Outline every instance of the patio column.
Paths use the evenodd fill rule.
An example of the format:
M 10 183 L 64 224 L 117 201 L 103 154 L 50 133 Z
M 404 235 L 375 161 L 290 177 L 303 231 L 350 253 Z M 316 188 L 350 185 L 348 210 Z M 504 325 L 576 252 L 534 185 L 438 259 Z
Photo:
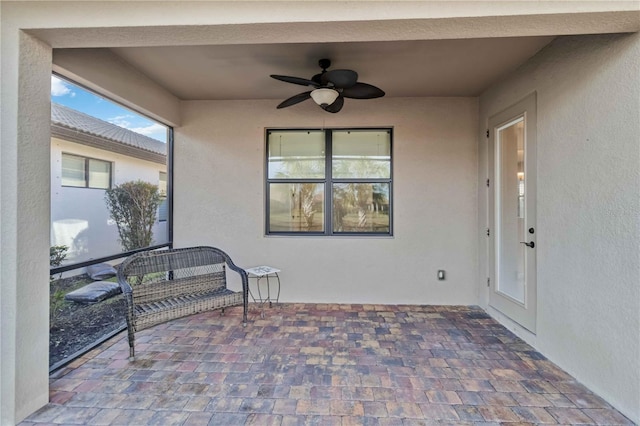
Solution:
M 0 425 L 13 425 L 48 402 L 48 347 L 49 279 L 47 255 L 49 243 L 50 199 L 50 99 L 51 48 L 12 25 L 2 25 L 2 51 L 0 100 L 2 105 L 0 127 L 0 320 Z

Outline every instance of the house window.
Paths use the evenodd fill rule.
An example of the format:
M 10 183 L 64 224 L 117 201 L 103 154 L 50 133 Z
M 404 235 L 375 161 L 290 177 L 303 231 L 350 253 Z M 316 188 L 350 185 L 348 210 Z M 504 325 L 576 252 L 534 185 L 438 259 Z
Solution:
M 111 162 L 64 153 L 62 155 L 62 186 L 104 189 L 109 189 L 111 186 L 111 176 L 112 164 Z
M 159 174 L 159 184 L 158 182 L 159 193 L 161 197 L 161 201 L 158 210 L 158 222 L 166 222 L 168 217 L 168 212 L 167 189 L 167 173 L 160 171 Z
M 391 129 L 327 129 L 321 130 L 267 130 L 266 234 L 333 235 L 392 235 L 392 213 L 391 204 L 392 182 Z

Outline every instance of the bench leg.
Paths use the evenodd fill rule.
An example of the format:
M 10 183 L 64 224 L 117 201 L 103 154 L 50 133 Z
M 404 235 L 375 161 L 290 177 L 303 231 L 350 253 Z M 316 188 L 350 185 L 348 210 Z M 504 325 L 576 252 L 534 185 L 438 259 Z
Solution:
M 243 308 L 243 327 L 245 327 L 247 326 L 248 318 L 247 320 L 248 314 L 247 316 L 248 306 L 247 300 L 245 297 L 245 302 Z
M 221 314 L 219 315 L 224 316 L 225 312 L 225 308 L 223 306 L 221 309 Z
M 129 361 L 134 361 L 135 352 L 134 347 L 134 343 L 135 339 L 133 326 L 131 325 L 130 321 L 127 321 L 128 343 L 129 343 L 130 351 Z

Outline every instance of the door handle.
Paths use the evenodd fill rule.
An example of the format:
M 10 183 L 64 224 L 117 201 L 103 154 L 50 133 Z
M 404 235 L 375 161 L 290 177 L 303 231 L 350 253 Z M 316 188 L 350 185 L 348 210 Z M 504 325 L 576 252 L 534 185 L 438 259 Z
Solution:
M 531 248 L 534 248 L 535 247 L 535 243 L 532 241 L 530 242 L 521 242 L 521 243 L 526 245 L 527 246 Z

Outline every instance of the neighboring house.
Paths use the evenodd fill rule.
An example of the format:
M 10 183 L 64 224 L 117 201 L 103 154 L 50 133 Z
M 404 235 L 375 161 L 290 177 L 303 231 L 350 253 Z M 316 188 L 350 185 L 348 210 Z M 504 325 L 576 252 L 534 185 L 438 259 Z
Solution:
M 69 249 L 65 263 L 75 263 L 114 254 L 122 251 L 116 225 L 110 217 L 105 201 L 105 190 L 127 181 L 142 180 L 159 186 L 160 191 L 166 195 L 166 144 L 59 104 L 52 103 L 51 114 L 51 245 L 67 245 Z M 154 244 L 167 242 L 167 211 L 165 200 L 159 210 L 154 232 Z
M 2 47 L 0 177 L 0 299 L 0 415 L 2 424 L 14 424 L 49 401 L 48 342 L 49 273 L 50 87 L 52 70 L 173 127 L 173 246 L 216 245 L 226 250 L 240 266 L 268 264 L 282 269 L 283 302 L 389 303 L 479 305 L 551 360 L 636 422 L 640 422 L 640 122 L 640 9 L 638 1 L 334 2 L 117 2 L 1 2 Z M 393 236 L 265 236 L 267 190 L 265 129 L 340 129 L 393 128 L 391 202 L 381 210 L 390 211 Z M 530 254 L 532 271 L 537 274 L 537 293 L 523 305 L 533 316 L 530 326 L 508 315 L 492 300 L 497 293 L 493 276 L 501 257 L 492 249 L 498 236 L 493 218 L 498 179 L 493 181 L 496 133 L 509 130 L 520 104 L 527 109 L 528 130 L 536 130 L 529 172 L 537 171 L 535 200 L 523 207 L 535 207 L 536 224 L 516 246 Z M 336 69 L 361 59 L 361 78 L 388 91 L 383 99 L 348 102 L 340 113 L 330 115 L 311 102 L 277 110 L 281 101 L 303 90 L 268 78 L 271 73 L 309 78 L 316 71 L 302 65 L 331 54 L 336 49 Z M 419 84 L 435 82 L 438 89 L 463 87 L 470 78 L 460 77 L 461 70 L 482 78 L 482 66 L 497 64 L 509 53 L 503 44 L 480 50 L 484 42 L 500 39 L 507 44 L 543 36 L 549 42 L 476 90 L 418 93 Z M 307 223 L 320 221 L 312 202 L 306 211 L 299 194 L 297 205 Z M 413 50 L 417 43 L 442 47 L 420 55 Z M 519 193 L 513 192 L 511 215 L 518 220 Z M 434 75 L 432 71 L 446 62 L 453 68 L 447 75 Z M 459 42 L 467 47 L 454 58 L 445 56 Z M 389 86 L 408 82 L 408 89 L 392 93 Z M 388 57 L 394 52 L 405 58 L 401 67 Z M 459 65 L 472 54 L 478 54 L 471 65 Z M 363 196 L 364 215 L 373 203 Z M 255 65 L 271 70 L 251 75 Z M 438 280 L 437 270 L 446 270 L 446 281 Z

